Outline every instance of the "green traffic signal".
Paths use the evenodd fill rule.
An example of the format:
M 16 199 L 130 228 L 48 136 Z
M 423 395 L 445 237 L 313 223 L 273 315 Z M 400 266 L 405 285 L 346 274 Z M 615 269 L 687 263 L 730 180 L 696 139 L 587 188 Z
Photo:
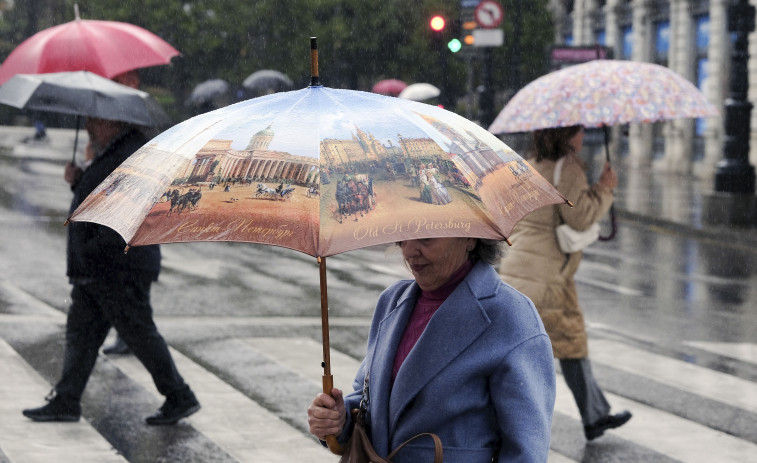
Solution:
M 452 53 L 456 53 L 460 51 L 462 47 L 462 45 L 459 39 L 455 38 L 453 38 L 453 39 L 449 41 L 447 45 L 449 49 Z

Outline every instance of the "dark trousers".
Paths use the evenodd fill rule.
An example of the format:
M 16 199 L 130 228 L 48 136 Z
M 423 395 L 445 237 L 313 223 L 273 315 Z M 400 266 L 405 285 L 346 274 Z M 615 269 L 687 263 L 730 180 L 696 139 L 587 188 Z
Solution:
M 106 337 L 111 326 L 115 327 L 122 339 L 150 373 L 159 392 L 164 396 L 187 387 L 176 367 L 164 339 L 158 331 L 152 317 L 152 308 L 150 304 L 150 280 L 135 280 L 97 281 L 82 285 L 74 284 L 71 294 L 72 300 L 67 319 L 66 332 L 66 345 L 61 377 L 55 388 L 56 394 L 79 401 L 98 357 L 99 349 Z
M 564 378 L 573 395 L 580 412 L 583 425 L 591 425 L 601 418 L 608 416 L 610 410 L 610 406 L 596 381 L 593 376 L 588 358 L 580 359 L 561 359 L 559 360 Z

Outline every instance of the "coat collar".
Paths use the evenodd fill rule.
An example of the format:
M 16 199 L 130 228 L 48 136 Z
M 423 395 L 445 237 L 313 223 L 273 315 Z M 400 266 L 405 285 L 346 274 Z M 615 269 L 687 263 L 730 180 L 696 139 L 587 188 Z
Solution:
M 393 388 L 391 384 L 391 371 L 398 346 L 413 309 L 420 290 L 415 282 L 408 286 L 398 300 L 397 304 L 380 323 L 377 342 L 370 368 L 371 403 L 374 445 L 382 445 L 389 451 L 388 437 L 392 434 L 403 411 L 419 392 L 455 358 L 480 336 L 489 327 L 490 321 L 479 301 L 493 296 L 501 280 L 490 265 L 478 262 L 462 282 L 439 308 L 399 370 Z

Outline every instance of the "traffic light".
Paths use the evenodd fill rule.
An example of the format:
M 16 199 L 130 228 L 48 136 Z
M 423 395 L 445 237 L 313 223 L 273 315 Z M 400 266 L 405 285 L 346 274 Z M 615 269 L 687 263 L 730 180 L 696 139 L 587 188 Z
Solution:
M 455 38 L 454 38 L 449 41 L 447 45 L 449 49 L 452 53 L 456 53 L 460 51 L 462 47 L 462 44 L 459 39 Z
M 429 22 L 429 26 L 431 30 L 431 44 L 434 50 L 438 52 L 442 51 L 446 25 L 446 20 L 443 16 L 439 15 L 435 15 L 430 18 Z
M 471 46 L 474 45 L 475 39 L 474 41 L 473 31 L 479 27 L 475 21 L 466 21 L 462 23 L 463 34 L 463 42 L 467 45 Z
M 431 29 L 436 33 L 442 33 L 446 25 L 446 21 L 444 17 L 440 15 L 435 15 L 430 19 L 429 24 Z
M 462 48 L 462 44 L 459 38 L 461 35 L 462 24 L 460 19 L 453 19 L 450 26 L 451 34 L 452 39 L 448 41 L 447 46 L 449 50 L 453 53 L 459 52 Z

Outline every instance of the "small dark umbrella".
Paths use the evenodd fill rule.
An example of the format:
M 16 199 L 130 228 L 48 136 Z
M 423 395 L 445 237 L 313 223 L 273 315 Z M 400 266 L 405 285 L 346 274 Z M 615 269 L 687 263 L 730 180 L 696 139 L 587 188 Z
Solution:
M 377 82 L 372 88 L 372 92 L 390 96 L 394 96 L 396 97 L 409 85 L 404 82 L 400 80 L 396 79 L 387 79 Z
M 185 102 L 185 106 L 199 106 L 208 105 L 220 107 L 225 106 L 228 102 L 229 92 L 230 86 L 228 82 L 219 78 L 215 78 L 202 82 L 195 86 L 189 97 Z
M 266 69 L 257 71 L 248 76 L 241 85 L 246 89 L 256 93 L 276 92 L 287 91 L 293 89 L 293 81 L 287 76 L 279 71 Z

